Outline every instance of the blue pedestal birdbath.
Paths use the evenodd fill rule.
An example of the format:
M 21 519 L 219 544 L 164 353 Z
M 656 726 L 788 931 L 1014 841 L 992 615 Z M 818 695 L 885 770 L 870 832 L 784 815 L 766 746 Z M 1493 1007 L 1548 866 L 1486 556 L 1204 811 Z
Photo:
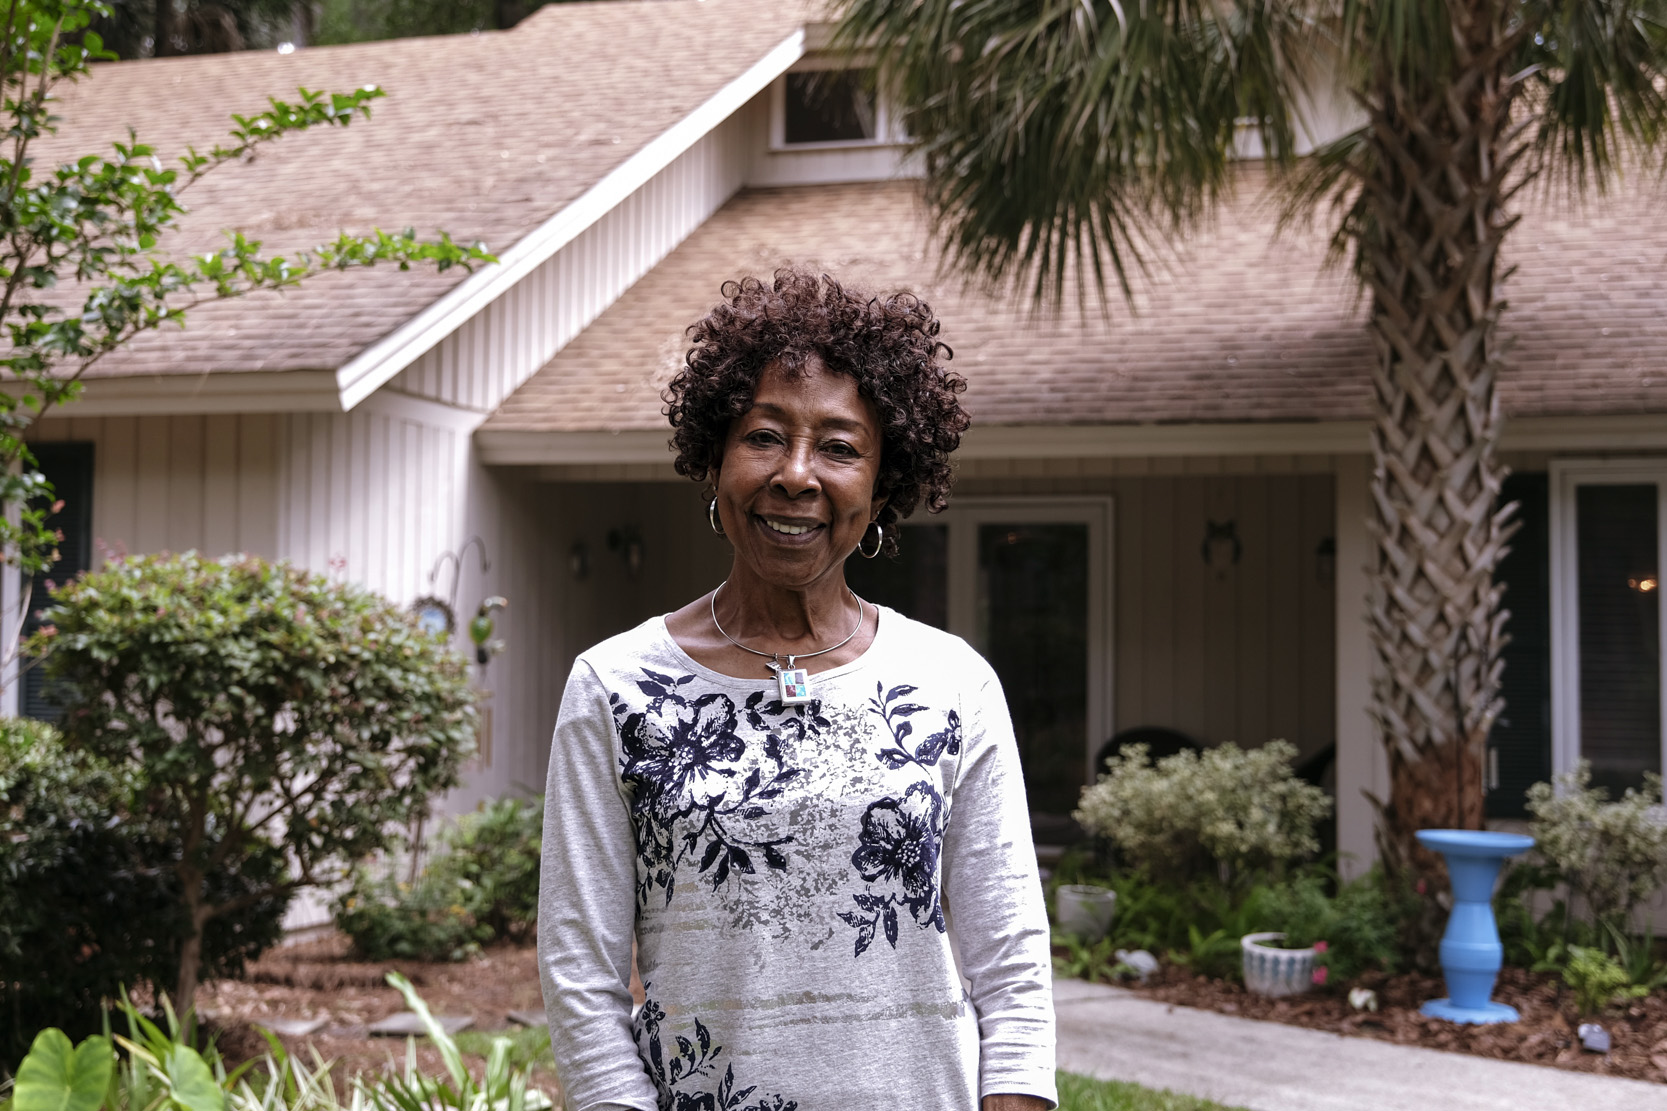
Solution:
M 1417 840 L 1428 849 L 1442 853 L 1447 863 L 1455 903 L 1440 945 L 1440 960 L 1450 997 L 1426 1002 L 1421 1013 L 1459 1023 L 1482 1024 L 1519 1021 L 1517 1010 L 1489 999 L 1503 960 L 1503 950 L 1491 904 L 1494 884 L 1505 858 L 1527 851 L 1536 842 L 1526 835 L 1484 831 L 1454 830 L 1423 830 L 1416 833 Z

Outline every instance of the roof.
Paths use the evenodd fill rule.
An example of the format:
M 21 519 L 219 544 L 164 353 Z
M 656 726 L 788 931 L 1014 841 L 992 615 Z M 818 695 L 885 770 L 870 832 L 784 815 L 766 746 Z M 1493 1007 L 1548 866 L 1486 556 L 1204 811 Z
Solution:
M 62 88 L 62 131 L 35 149 L 37 161 L 50 163 L 108 149 L 131 128 L 168 163 L 189 144 L 204 149 L 227 138 L 231 113 L 259 110 L 270 96 L 294 100 L 298 86 L 335 92 L 375 83 L 389 94 L 374 103 L 372 120 L 284 137 L 247 164 L 223 166 L 183 195 L 190 210 L 164 245 L 180 252 L 216 249 L 226 227 L 240 228 L 275 252 L 309 248 L 345 231 L 413 227 L 424 236 L 442 228 L 463 243 L 480 238 L 499 255 L 735 79 L 803 25 L 799 6 L 774 0 L 662 0 L 657 3 L 572 3 L 547 6 L 510 31 L 303 49 L 288 55 L 258 52 L 101 64 L 77 86 Z M 324 275 L 297 289 L 193 309 L 187 331 L 147 335 L 96 366 L 98 376 L 245 371 L 331 370 L 340 367 L 465 279 L 465 273 L 402 272 L 390 267 Z
M 723 280 L 792 262 L 884 290 L 910 288 L 931 303 L 956 354 L 952 365 L 969 380 L 965 403 L 977 426 L 1359 421 L 1369 417 L 1371 348 L 1348 272 L 1325 266 L 1326 230 L 1320 226 L 1277 233 L 1277 215 L 1260 172 L 1247 169 L 1236 198 L 1214 223 L 1138 284 L 1135 312 L 1116 302 L 1108 320 L 1096 309 L 1037 319 L 1018 298 L 990 296 L 938 275 L 915 186 L 907 182 L 753 190 L 738 195 L 516 392 L 481 428 L 482 435 L 663 430 L 659 391 L 682 358 L 682 330 L 709 309 Z M 1633 185 L 1578 212 L 1531 201 L 1506 260 L 1520 265 L 1505 287 L 1510 300 L 1504 331 L 1514 337 L 1500 389 L 1503 406 L 1514 417 L 1667 411 L 1667 227 L 1653 217 L 1650 185 Z

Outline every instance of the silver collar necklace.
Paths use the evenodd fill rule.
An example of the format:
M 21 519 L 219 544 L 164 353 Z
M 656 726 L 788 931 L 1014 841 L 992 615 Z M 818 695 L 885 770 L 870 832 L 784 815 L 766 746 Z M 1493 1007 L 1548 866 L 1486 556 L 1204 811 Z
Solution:
M 785 706 L 803 705 L 812 701 L 807 670 L 795 667 L 795 661 L 814 657 L 835 651 L 850 642 L 862 628 L 866 618 L 862 600 L 847 586 L 848 591 L 858 607 L 858 621 L 849 634 L 833 646 L 812 652 L 795 654 L 772 653 L 759 650 L 742 643 L 728 633 L 719 623 L 716 612 L 716 598 L 728 581 L 724 580 L 710 597 L 710 615 L 715 628 L 729 642 L 742 650 L 769 660 L 765 667 L 776 676 L 781 703 Z

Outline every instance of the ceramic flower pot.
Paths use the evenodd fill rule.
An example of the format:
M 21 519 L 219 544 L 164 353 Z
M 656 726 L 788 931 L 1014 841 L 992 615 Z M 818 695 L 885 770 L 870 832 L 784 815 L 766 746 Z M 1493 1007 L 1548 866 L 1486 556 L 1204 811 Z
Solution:
M 1495 881 L 1505 859 L 1533 848 L 1534 839 L 1525 835 L 1486 831 L 1456 830 L 1419 830 L 1415 836 L 1425 848 L 1442 853 L 1447 863 L 1454 903 L 1438 952 L 1450 996 L 1426 1002 L 1420 1010 L 1425 1014 L 1468 1025 L 1518 1021 L 1519 1013 L 1507 1005 L 1491 1001 L 1491 992 L 1502 964 L 1503 952 L 1491 904 Z
M 1058 886 L 1055 895 L 1056 918 L 1060 929 L 1090 943 L 1098 941 L 1107 935 L 1115 914 L 1116 894 L 1113 890 L 1092 885 L 1067 884 Z
M 1298 994 L 1309 990 L 1313 986 L 1316 952 L 1315 948 L 1289 949 L 1278 947 L 1285 936 L 1282 932 L 1263 932 L 1245 935 L 1241 940 L 1243 976 L 1247 989 L 1253 993 L 1275 998 Z

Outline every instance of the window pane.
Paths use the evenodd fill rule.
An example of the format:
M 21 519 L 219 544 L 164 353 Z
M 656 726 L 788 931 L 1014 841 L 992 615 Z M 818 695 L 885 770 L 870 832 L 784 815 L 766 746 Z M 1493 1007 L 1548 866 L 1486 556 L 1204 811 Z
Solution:
M 871 71 L 823 71 L 787 74 L 785 80 L 784 140 L 787 144 L 868 140 L 876 137 L 875 110 Z
M 870 560 L 854 554 L 846 564 L 847 582 L 857 594 L 868 601 L 887 606 L 909 617 L 941 629 L 947 629 L 947 567 L 948 527 L 941 524 L 903 526 L 899 542 L 899 553 L 896 559 L 880 556 Z
M 1593 784 L 1607 787 L 1616 798 L 1628 786 L 1641 786 L 1643 772 L 1661 770 L 1659 595 L 1656 486 L 1650 485 L 1580 486 L 1577 493 L 1581 754 L 1591 763 Z
M 53 443 L 31 445 L 43 475 L 53 484 L 55 496 L 64 502 L 63 511 L 50 517 L 47 524 L 64 532 L 58 548 L 60 557 L 49 573 L 35 576 L 30 585 L 30 596 L 22 633 L 30 636 L 40 625 L 39 613 L 52 604 L 47 583 L 60 584 L 91 568 L 92 554 L 91 506 L 93 479 L 93 444 L 84 443 Z M 19 708 L 23 716 L 55 722 L 63 715 L 41 666 L 27 666 L 23 673 Z
M 1088 526 L 1084 524 L 990 524 L 979 527 L 977 644 L 1000 677 L 1013 719 L 1022 760 L 1036 841 L 1045 844 L 1069 843 L 1079 834 L 1068 816 L 1078 803 L 1086 765 L 1088 669 Z

